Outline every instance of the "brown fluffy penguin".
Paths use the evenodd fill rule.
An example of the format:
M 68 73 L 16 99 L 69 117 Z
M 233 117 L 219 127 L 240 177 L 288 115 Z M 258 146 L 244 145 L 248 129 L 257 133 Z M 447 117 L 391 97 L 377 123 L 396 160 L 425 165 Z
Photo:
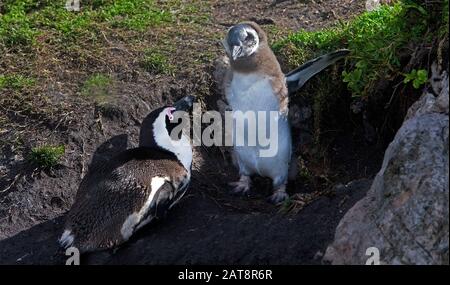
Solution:
M 63 233 L 59 241 L 62 247 L 68 247 L 73 246 L 84 252 L 106 249 L 119 245 L 126 241 L 139 229 L 154 219 L 163 217 L 166 213 L 184 194 L 190 182 L 192 157 L 192 149 L 189 139 L 183 133 L 173 136 L 172 131 L 180 123 L 172 117 L 174 111 L 188 111 L 192 106 L 194 97 L 186 96 L 172 106 L 168 106 L 156 109 L 147 116 L 152 122 L 152 129 L 146 130 L 152 134 L 150 142 L 144 146 L 124 151 L 111 159 L 106 163 L 89 171 L 80 184 L 74 204 L 68 213 Z
M 227 103 L 233 114 L 234 121 L 233 138 L 233 153 L 234 161 L 239 170 L 240 177 L 239 181 L 231 183 L 234 193 L 246 193 L 251 189 L 251 175 L 258 175 L 271 178 L 274 191 L 270 199 L 273 203 L 278 204 L 288 198 L 286 188 L 292 156 L 291 132 L 287 114 L 288 110 L 289 94 L 301 88 L 306 81 L 325 68 L 348 54 L 349 50 L 341 50 L 319 57 L 304 64 L 286 75 L 282 71 L 278 62 L 268 43 L 267 37 L 264 31 L 255 22 L 243 22 L 230 28 L 223 43 L 227 55 L 229 59 L 229 65 L 222 83 Z M 267 145 L 260 142 L 259 137 L 272 137 L 276 139 L 274 152 L 269 155 L 262 155 L 262 151 L 268 149 Z M 247 114 L 252 113 L 258 116 L 254 125 L 250 125 L 249 120 L 243 121 L 240 114 Z M 255 141 L 250 142 L 249 133 L 254 134 L 258 139 L 255 146 Z M 261 113 L 264 120 L 259 121 Z M 237 126 L 241 126 L 240 130 Z

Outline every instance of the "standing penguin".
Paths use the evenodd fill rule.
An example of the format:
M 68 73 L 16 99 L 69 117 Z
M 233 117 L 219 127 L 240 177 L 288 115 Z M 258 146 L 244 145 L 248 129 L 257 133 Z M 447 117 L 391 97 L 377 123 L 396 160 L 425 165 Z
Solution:
M 154 219 L 163 217 L 166 213 L 184 194 L 188 186 L 191 174 L 192 150 L 189 139 L 180 132 L 176 135 L 172 135 L 172 130 L 181 124 L 173 116 L 174 111 L 188 111 L 192 106 L 195 97 L 187 96 L 171 106 L 161 107 L 151 112 L 146 118 L 152 122 L 151 129 L 141 131 L 149 131 L 151 139 L 144 146 L 124 151 L 113 158 L 103 165 L 89 171 L 80 184 L 74 204 L 68 213 L 63 233 L 59 241 L 62 247 L 76 246 L 81 252 L 95 251 L 110 248 L 121 244 L 126 241 L 139 229 Z
M 340 50 L 317 58 L 306 63 L 288 74 L 284 75 L 276 58 L 269 46 L 265 32 L 255 22 L 244 22 L 230 28 L 223 43 L 227 55 L 229 59 L 229 66 L 224 77 L 223 88 L 228 105 L 234 115 L 234 126 L 233 135 L 234 151 L 233 158 L 239 169 L 240 179 L 236 182 L 231 183 L 235 193 L 245 193 L 250 190 L 251 182 L 250 176 L 256 174 L 272 179 L 274 192 L 270 199 L 273 203 L 277 204 L 288 198 L 286 187 L 292 154 L 291 130 L 288 120 L 288 94 L 300 89 L 307 80 L 331 64 L 348 54 L 349 50 Z M 259 139 L 261 134 L 273 136 L 269 131 L 269 124 L 274 124 L 278 127 L 277 136 L 277 151 L 275 155 L 270 157 L 264 157 L 260 155 L 262 150 L 266 148 L 257 139 L 256 146 L 248 143 L 248 135 L 252 132 Z M 236 145 L 236 140 L 239 136 L 236 126 L 241 123 L 236 121 L 236 112 L 249 112 L 265 115 L 265 126 L 257 120 L 256 126 L 244 125 L 244 145 Z M 277 112 L 276 117 L 268 115 L 273 111 Z

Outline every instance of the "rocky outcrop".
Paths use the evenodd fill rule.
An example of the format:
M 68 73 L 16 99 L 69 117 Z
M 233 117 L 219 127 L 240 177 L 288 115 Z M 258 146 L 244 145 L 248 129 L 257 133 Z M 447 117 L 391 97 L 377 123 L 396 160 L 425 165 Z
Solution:
M 433 89 L 437 96 L 427 92 L 411 107 L 402 126 L 385 152 L 383 164 L 367 195 L 348 211 L 338 225 L 333 243 L 328 247 L 324 258 L 325 262 L 335 264 L 366 264 L 370 256 L 374 257 L 373 247 L 379 252 L 379 264 L 449 264 L 449 112 L 448 73 L 443 72 L 439 80 L 435 80 L 435 74 L 431 81 Z

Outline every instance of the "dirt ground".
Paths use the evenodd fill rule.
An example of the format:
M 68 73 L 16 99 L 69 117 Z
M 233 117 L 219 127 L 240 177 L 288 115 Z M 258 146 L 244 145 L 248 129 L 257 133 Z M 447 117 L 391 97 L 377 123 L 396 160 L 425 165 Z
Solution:
M 42 141 L 62 142 L 67 148 L 61 165 L 49 171 L 40 170 L 28 164 L 24 153 L 10 145 L 3 148 L 0 163 L 0 264 L 64 264 L 64 254 L 58 250 L 57 239 L 61 235 L 65 212 L 71 207 L 80 180 L 93 164 L 104 162 L 118 151 L 137 146 L 142 120 L 151 109 L 190 93 L 208 94 L 201 99 L 206 108 L 215 108 L 216 89 L 212 78 L 213 62 L 210 58 L 201 70 L 180 72 L 175 76 L 155 76 L 137 71 L 134 54 L 125 52 L 120 38 L 107 34 L 112 47 L 101 60 L 90 62 L 88 66 L 81 65 L 69 73 L 61 71 L 57 62 L 41 62 L 58 77 L 58 82 L 69 82 L 60 89 L 57 83 L 49 84 L 46 93 L 50 101 L 61 101 L 68 106 L 63 113 L 43 119 L 23 115 L 18 112 L 7 112 L 9 120 L 14 123 L 13 131 L 23 134 L 25 149 Z M 170 213 L 165 220 L 145 228 L 119 250 L 91 254 L 82 257 L 83 264 L 319 264 L 328 243 L 332 241 L 335 228 L 346 211 L 363 196 L 370 186 L 370 182 L 380 165 L 381 151 L 365 143 L 362 137 L 342 133 L 331 141 L 326 161 L 311 161 L 312 178 L 299 177 L 288 188 L 290 193 L 296 197 L 287 209 L 266 203 L 269 192 L 269 183 L 263 179 L 258 179 L 250 197 L 235 197 L 229 193 L 227 183 L 236 179 L 237 173 L 218 149 L 199 147 L 195 149 L 192 182 L 187 196 Z M 340 0 L 307 0 L 301 1 L 269 1 L 213 1 L 211 7 L 213 15 L 211 26 L 206 29 L 219 38 L 223 36 L 227 27 L 241 20 L 253 20 L 275 27 L 272 31 L 294 31 L 298 29 L 319 29 L 362 12 L 364 1 Z M 87 69 L 102 70 L 107 68 L 117 81 L 114 87 L 114 100 L 102 105 L 68 95 L 77 73 L 83 74 Z M 174 56 L 193 54 L 206 45 L 213 46 L 213 59 L 224 55 L 215 39 L 197 39 L 195 33 L 186 30 L 186 37 L 174 39 L 186 42 L 185 52 L 178 48 Z M 296 143 L 303 139 L 295 131 Z M 62 70 L 71 64 L 66 62 Z

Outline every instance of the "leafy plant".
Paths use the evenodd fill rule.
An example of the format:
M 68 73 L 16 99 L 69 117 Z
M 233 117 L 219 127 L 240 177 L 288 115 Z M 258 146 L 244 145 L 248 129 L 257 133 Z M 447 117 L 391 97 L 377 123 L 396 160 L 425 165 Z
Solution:
M 409 74 L 405 74 L 404 83 L 407 84 L 407 83 L 412 81 L 413 87 L 416 89 L 420 88 L 421 86 L 427 82 L 428 78 L 428 73 L 426 70 L 422 69 L 419 70 L 413 69 Z
M 30 156 L 30 160 L 37 165 L 44 168 L 49 168 L 53 167 L 57 165 L 61 157 L 64 155 L 65 151 L 65 147 L 64 145 L 60 145 L 58 146 L 43 146 L 32 148 Z

